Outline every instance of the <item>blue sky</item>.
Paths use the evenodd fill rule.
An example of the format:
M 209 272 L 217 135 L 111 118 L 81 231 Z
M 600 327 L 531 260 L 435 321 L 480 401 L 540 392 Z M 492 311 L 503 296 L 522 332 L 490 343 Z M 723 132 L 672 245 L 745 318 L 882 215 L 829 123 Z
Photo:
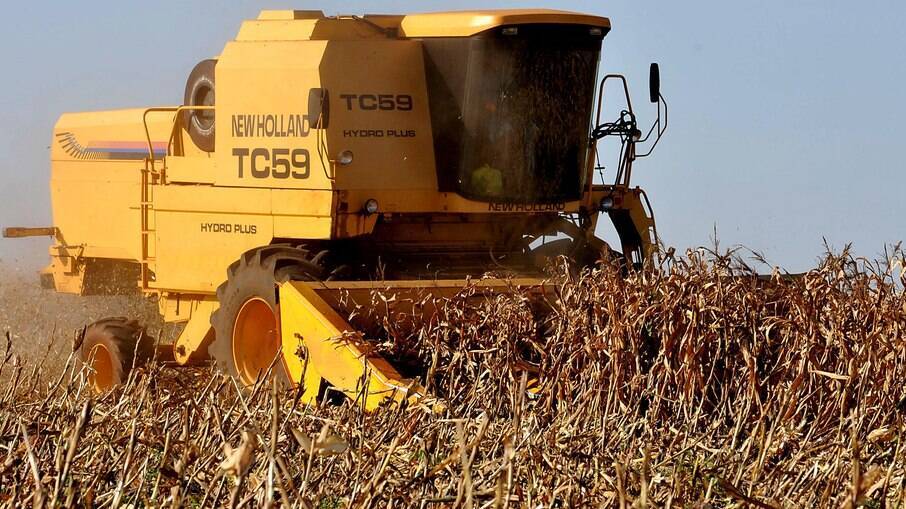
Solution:
M 906 173 L 901 153 L 903 134 L 901 126 L 906 108 L 900 95 L 906 75 L 905 3 L 882 0 L 864 4 L 843 1 L 645 2 L 627 0 L 523 3 L 512 1 L 289 2 L 278 0 L 267 2 L 23 2 L 5 6 L 0 25 L 0 53 L 5 71 L 0 83 L 0 176 L 0 225 L 49 225 L 48 148 L 53 122 L 61 112 L 179 103 L 187 74 L 197 61 L 217 54 L 245 18 L 253 18 L 261 8 L 319 8 L 328 13 L 405 12 L 475 8 L 546 7 L 582 11 L 611 17 L 613 29 L 604 42 L 602 71 L 626 73 L 634 92 L 634 103 L 643 122 L 653 119 L 653 110 L 645 100 L 648 62 L 660 62 L 663 92 L 670 105 L 670 129 L 653 155 L 635 165 L 634 181 L 648 190 L 664 242 L 680 249 L 708 244 L 715 228 L 723 246 L 742 244 L 765 254 L 771 262 L 794 271 L 809 268 L 823 250 L 823 238 L 838 249 L 850 241 L 859 255 L 877 256 L 886 244 L 904 239 Z M 0 257 L 36 267 L 45 262 L 46 240 L 0 241 Z

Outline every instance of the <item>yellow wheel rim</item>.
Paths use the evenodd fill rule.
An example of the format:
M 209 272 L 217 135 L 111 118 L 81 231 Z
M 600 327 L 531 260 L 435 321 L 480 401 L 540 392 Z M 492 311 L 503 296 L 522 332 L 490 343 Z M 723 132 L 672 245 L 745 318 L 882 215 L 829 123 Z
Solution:
M 96 392 L 103 392 L 113 387 L 114 383 L 113 363 L 111 354 L 107 347 L 101 344 L 98 344 L 93 346 L 89 354 L 90 366 L 91 370 L 88 376 L 90 384 Z
M 277 316 L 268 303 L 262 299 L 255 297 L 245 302 L 240 309 L 234 324 L 232 340 L 232 349 L 233 361 L 242 382 L 246 385 L 253 385 L 260 374 L 264 374 L 270 366 L 282 348 L 281 339 Z M 282 364 L 279 360 L 275 365 L 275 369 L 282 368 Z

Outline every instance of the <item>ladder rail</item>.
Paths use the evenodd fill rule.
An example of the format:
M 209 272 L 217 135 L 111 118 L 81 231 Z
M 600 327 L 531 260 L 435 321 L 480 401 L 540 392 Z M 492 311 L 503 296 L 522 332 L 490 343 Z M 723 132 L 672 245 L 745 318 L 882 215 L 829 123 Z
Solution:
M 164 161 L 167 156 L 174 155 L 174 147 L 180 122 L 181 111 L 214 110 L 214 106 L 192 106 L 184 105 L 174 107 L 153 107 L 145 109 L 142 116 L 142 120 L 148 149 L 148 154 L 144 161 L 144 167 L 141 171 L 140 194 L 139 206 L 140 210 L 140 230 L 141 246 L 140 250 L 141 282 L 141 289 L 146 290 L 150 289 L 151 275 L 151 264 L 157 258 L 151 254 L 151 241 L 150 236 L 156 232 L 156 228 L 151 227 L 153 204 L 153 186 L 165 184 L 165 164 L 158 170 L 155 162 Z M 172 125 L 165 155 L 159 159 L 155 155 L 148 122 L 148 116 L 153 113 L 173 113 Z

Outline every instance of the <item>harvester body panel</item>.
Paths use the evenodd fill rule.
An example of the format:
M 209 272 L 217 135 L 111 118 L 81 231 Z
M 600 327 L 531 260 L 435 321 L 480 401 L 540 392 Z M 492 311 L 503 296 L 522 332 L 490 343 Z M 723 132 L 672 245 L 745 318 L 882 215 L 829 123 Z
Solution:
M 51 148 L 51 196 L 54 224 L 59 230 L 65 244 L 71 246 L 82 246 L 83 257 L 137 260 L 140 256 L 138 242 L 139 217 L 137 199 L 139 195 L 139 172 L 148 154 L 148 144 L 142 119 L 143 109 L 64 114 L 55 125 Z M 167 153 L 166 141 L 172 124 L 166 119 L 162 118 L 148 126 L 153 135 L 153 148 L 161 157 Z

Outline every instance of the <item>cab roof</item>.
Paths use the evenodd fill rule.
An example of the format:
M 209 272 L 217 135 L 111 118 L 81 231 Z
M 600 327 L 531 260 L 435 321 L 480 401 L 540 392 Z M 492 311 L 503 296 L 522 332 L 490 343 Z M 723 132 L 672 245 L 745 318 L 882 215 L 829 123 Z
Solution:
M 469 36 L 499 26 L 525 24 L 580 24 L 606 29 L 610 29 L 610 22 L 607 18 L 565 11 L 542 9 L 521 9 L 517 10 L 491 10 L 431 13 L 406 15 L 400 23 L 401 35 L 412 37 Z
M 265 29 L 264 25 L 278 24 L 283 25 L 291 21 L 300 21 L 299 25 L 311 25 L 312 29 L 318 24 L 349 20 L 356 20 L 374 25 L 382 29 L 395 31 L 399 37 L 408 38 L 447 37 L 459 37 L 470 36 L 499 26 L 527 24 L 575 24 L 601 28 L 605 34 L 611 27 L 610 20 L 604 17 L 551 9 L 512 9 L 508 10 L 492 10 L 458 11 L 396 15 L 369 14 L 362 16 L 325 16 L 322 11 L 302 10 L 263 10 L 256 20 L 245 24 L 256 25 L 260 29 Z M 319 39 L 317 30 L 308 31 L 310 39 Z M 254 30 L 259 33 L 267 30 Z

